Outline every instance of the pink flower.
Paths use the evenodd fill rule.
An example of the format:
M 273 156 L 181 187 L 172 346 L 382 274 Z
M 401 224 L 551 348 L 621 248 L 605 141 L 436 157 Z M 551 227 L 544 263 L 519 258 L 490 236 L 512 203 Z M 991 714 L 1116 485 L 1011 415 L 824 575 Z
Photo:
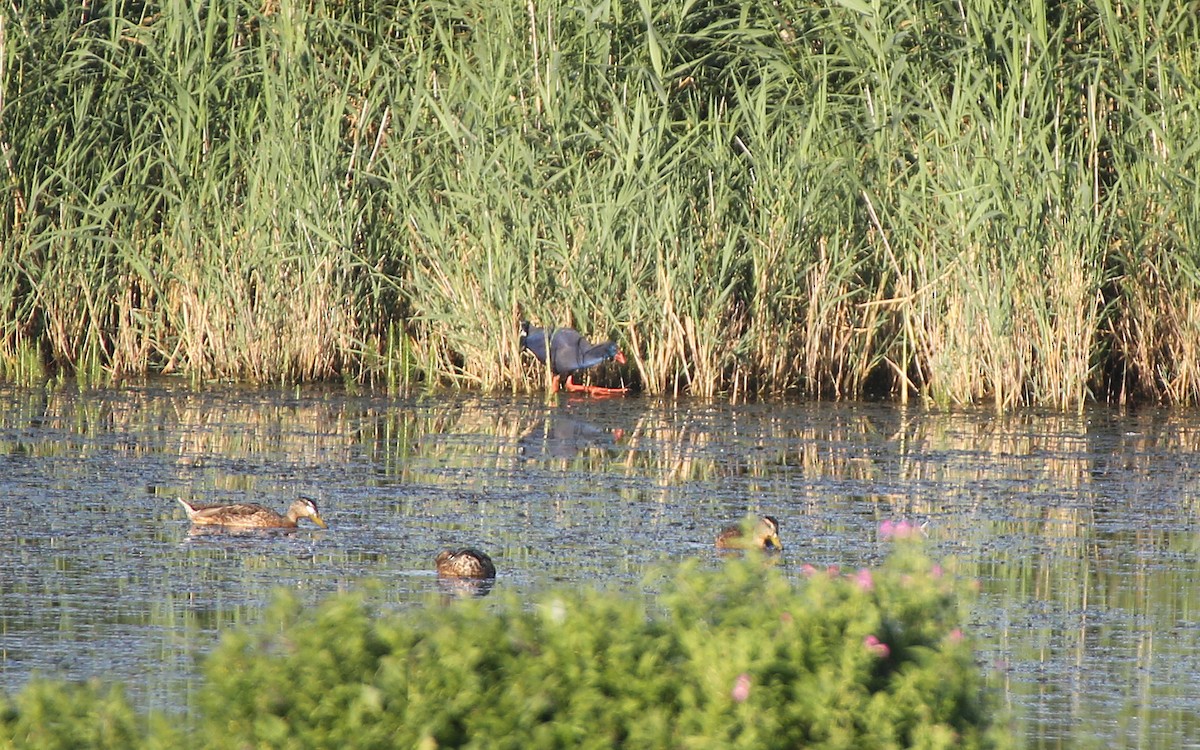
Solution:
M 869 569 L 865 568 L 860 568 L 854 577 L 854 581 L 861 591 L 871 591 L 874 587 L 873 577 Z
M 736 679 L 730 695 L 736 703 L 743 703 L 748 699 L 751 685 L 750 676 L 746 673 L 742 673 Z
M 868 650 L 880 658 L 887 658 L 890 654 L 890 649 L 887 644 L 880 641 L 874 634 L 864 637 L 864 644 Z
M 805 563 L 801 568 L 801 573 L 806 577 L 811 577 L 816 574 L 817 570 L 813 565 Z
M 921 531 L 920 527 L 905 519 L 894 521 L 888 519 L 881 523 L 879 530 L 879 535 L 881 539 L 905 539 L 917 536 Z
M 931 569 L 931 574 L 934 579 L 939 579 L 943 576 L 944 572 L 942 567 L 940 564 L 934 563 Z
M 949 640 L 953 643 L 961 643 L 964 639 L 964 635 L 961 629 L 955 627 L 948 635 Z

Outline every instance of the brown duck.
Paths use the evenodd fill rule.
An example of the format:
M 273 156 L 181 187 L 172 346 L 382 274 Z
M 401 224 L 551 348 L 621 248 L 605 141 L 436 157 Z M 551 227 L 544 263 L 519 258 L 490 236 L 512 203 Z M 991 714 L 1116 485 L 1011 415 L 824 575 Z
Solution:
M 435 565 L 438 576 L 444 578 L 466 578 L 487 579 L 496 578 L 496 568 L 488 555 L 474 548 L 463 548 L 455 550 L 444 550 L 435 557 Z
M 766 550 L 782 550 L 782 544 L 779 535 L 779 523 L 774 517 L 767 515 L 762 515 L 747 536 L 745 528 L 741 525 L 735 525 L 724 528 L 716 537 L 716 548 L 721 549 L 741 549 L 756 548 Z
M 270 509 L 257 504 L 195 505 L 180 498 L 176 498 L 185 510 L 190 521 L 195 525 L 223 526 L 233 528 L 296 528 L 300 519 L 307 518 L 321 528 L 327 528 L 327 524 L 320 515 L 314 502 L 308 498 L 301 497 L 294 501 L 285 514 L 280 514 Z

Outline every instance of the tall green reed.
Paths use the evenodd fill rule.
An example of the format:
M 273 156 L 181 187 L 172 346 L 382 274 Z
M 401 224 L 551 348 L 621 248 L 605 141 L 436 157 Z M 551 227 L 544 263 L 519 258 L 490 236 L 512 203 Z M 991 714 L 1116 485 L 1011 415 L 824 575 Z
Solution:
M 1200 168 L 1200 47 L 1200 29 L 1193 15 L 1172 3 L 1143 4 L 1132 19 L 1122 19 L 1121 6 L 1100 5 L 1091 24 L 1107 53 L 1097 74 L 1098 128 L 1105 131 L 1097 146 L 1105 171 L 1099 176 L 1122 198 L 1108 234 L 1113 296 L 1108 364 L 1113 370 L 1112 389 L 1122 401 L 1147 392 L 1172 403 L 1195 403 L 1200 395 L 1200 374 L 1197 357 L 1200 345 L 1200 313 L 1195 302 L 1200 291 L 1200 211 L 1200 185 L 1195 178 Z
M 596 337 L 616 336 L 632 356 L 624 375 L 651 392 L 857 396 L 880 389 L 937 403 L 1046 404 L 1075 409 L 1094 397 L 1196 400 L 1197 274 L 1189 243 L 1195 232 L 1195 19 L 1171 2 L 1106 5 L 887 2 L 711 4 L 619 2 L 593 8 L 470 2 L 237 2 L 211 9 L 168 0 L 151 12 L 138 2 L 112 3 L 95 12 L 26 5 L 0 29 L 4 66 L 0 135 L 7 168 L 0 277 L 0 357 L 9 373 L 36 371 L 14 364 L 33 352 L 54 371 L 182 371 L 194 376 L 287 380 L 342 378 L 403 388 L 417 380 L 496 390 L 541 387 L 543 372 L 519 351 L 518 321 L 575 326 Z
M 344 190 L 342 118 L 347 102 L 306 62 L 311 50 L 300 39 L 306 21 L 295 10 L 257 19 L 243 4 L 194 12 L 188 3 L 165 3 L 159 15 L 130 20 L 131 5 L 117 3 L 75 29 L 64 23 L 38 29 L 36 16 L 5 40 L 13 76 L 33 83 L 5 112 L 5 137 L 22 137 L 13 159 L 15 179 L 9 190 L 4 286 L 17 292 L 5 322 L 4 346 L 12 352 L 28 337 L 41 340 L 52 364 L 74 370 L 90 355 L 112 373 L 186 369 L 196 377 L 327 378 L 356 358 L 364 336 L 359 316 L 376 291 L 354 269 L 352 233 L 361 229 Z

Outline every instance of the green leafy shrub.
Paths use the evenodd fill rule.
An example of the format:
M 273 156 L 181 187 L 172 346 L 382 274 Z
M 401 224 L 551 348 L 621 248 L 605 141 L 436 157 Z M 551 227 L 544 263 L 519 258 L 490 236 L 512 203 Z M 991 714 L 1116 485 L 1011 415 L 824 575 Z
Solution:
M 503 596 L 399 612 L 376 612 L 357 595 L 336 596 L 312 611 L 284 593 L 257 628 L 230 633 L 208 661 L 194 726 L 181 744 L 181 729 L 161 719 L 141 723 L 118 689 L 35 682 L 10 702 L 0 701 L 0 746 L 47 748 L 91 747 L 332 748 L 611 748 L 991 748 L 1012 745 L 1012 738 L 1000 722 L 960 623 L 971 588 L 944 572 L 906 539 L 882 568 L 848 573 L 804 567 L 799 576 L 756 554 L 729 560 L 714 571 L 686 562 L 659 599 L 614 592 L 568 591 L 548 594 L 533 603 Z
M 103 687 L 96 681 L 80 684 L 68 684 L 46 680 L 35 680 L 11 701 L 0 695 L 0 747 L 33 748 L 40 750 L 123 750 L 180 747 L 175 731 L 156 716 L 149 732 L 144 723 L 136 714 L 118 687 Z
M 203 701 L 203 735 L 209 746 L 216 747 L 692 747 L 1002 747 L 1011 741 L 999 725 L 960 623 L 964 588 L 906 543 L 882 569 L 848 574 L 809 570 L 799 584 L 756 555 L 709 572 L 687 563 L 654 609 L 638 597 L 586 591 L 552 593 L 530 606 L 512 598 L 397 614 L 373 614 L 358 598 L 340 597 L 309 613 L 288 599 L 278 604 L 264 629 L 231 635 L 209 662 Z

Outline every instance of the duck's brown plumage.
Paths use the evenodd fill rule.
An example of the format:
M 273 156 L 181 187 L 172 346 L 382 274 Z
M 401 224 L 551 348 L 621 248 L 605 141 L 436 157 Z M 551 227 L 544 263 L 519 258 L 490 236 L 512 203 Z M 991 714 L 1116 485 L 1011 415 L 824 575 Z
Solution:
M 238 528 L 296 528 L 300 519 L 307 518 L 322 528 L 327 528 L 327 524 L 320 515 L 314 502 L 307 498 L 302 497 L 294 501 L 285 514 L 280 514 L 266 507 L 256 504 L 195 505 L 178 497 L 178 500 L 185 510 L 190 521 L 196 525 L 208 525 Z
M 489 556 L 475 548 L 463 548 L 455 550 L 444 550 L 435 557 L 435 565 L 437 573 L 440 577 L 453 578 L 493 578 L 497 575 L 495 567 Z
M 765 515 L 760 517 L 748 537 L 743 526 L 738 525 L 726 527 L 716 536 L 716 547 L 720 549 L 736 549 L 757 548 L 767 550 L 782 550 L 782 544 L 779 535 L 779 523 L 773 516 Z

